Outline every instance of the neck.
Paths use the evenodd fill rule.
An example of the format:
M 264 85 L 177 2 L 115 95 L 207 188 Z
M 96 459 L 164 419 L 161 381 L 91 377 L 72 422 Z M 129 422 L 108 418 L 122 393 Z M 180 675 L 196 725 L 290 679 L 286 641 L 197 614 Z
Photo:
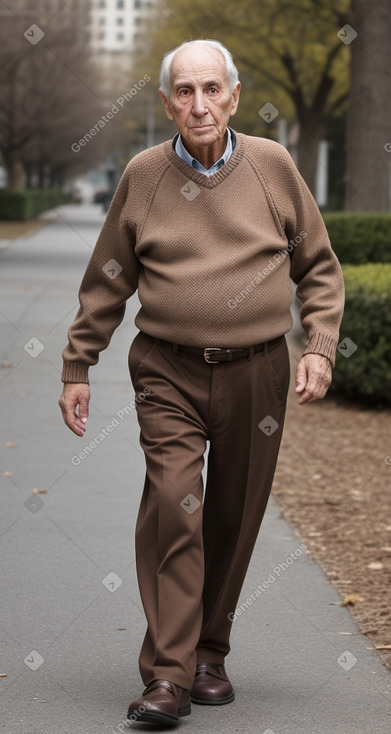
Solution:
M 182 143 L 190 155 L 198 160 L 203 166 L 207 170 L 213 166 L 222 156 L 225 150 L 227 143 L 228 130 L 227 129 L 223 137 L 224 138 L 218 140 L 210 146 L 200 146 L 198 147 L 190 145 L 187 141 L 185 142 L 182 138 Z

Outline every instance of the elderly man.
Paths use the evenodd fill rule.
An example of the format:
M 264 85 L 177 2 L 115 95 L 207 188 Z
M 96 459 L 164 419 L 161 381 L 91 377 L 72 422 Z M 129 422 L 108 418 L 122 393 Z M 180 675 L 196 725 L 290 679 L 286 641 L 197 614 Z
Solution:
M 276 142 L 235 133 L 227 123 L 238 107 L 240 85 L 231 54 L 217 41 L 196 40 L 182 44 L 163 58 L 159 93 L 167 114 L 179 130 L 174 139 L 138 154 L 126 167 L 80 287 L 80 308 L 68 332 L 69 343 L 64 350 L 63 391 L 60 402 L 66 424 L 80 437 L 85 433 L 89 398 L 88 373 L 123 318 L 127 299 L 138 289 L 141 307 L 134 321 L 139 330 L 129 350 L 129 369 L 135 391 L 146 396 L 137 406 L 141 445 L 145 454 L 146 476 L 136 527 L 136 554 L 139 588 L 148 624 L 138 663 L 145 690 L 129 707 L 129 719 L 174 725 L 191 710 L 191 701 L 200 704 L 227 704 L 235 697 L 225 669 L 232 619 L 270 493 L 283 427 L 289 378 L 289 363 L 285 335 L 291 329 L 291 279 L 295 282 L 308 342 L 297 368 L 296 389 L 301 404 L 324 397 L 330 383 L 343 307 L 343 278 L 318 209 L 287 151 Z M 203 493 L 202 470 L 207 441 L 209 448 L 206 489 Z

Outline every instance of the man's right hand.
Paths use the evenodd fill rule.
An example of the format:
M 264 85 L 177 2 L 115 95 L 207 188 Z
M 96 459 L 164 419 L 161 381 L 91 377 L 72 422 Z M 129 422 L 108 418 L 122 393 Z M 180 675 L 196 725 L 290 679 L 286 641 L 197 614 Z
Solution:
M 58 402 L 62 412 L 65 424 L 77 435 L 82 437 L 85 433 L 88 416 L 88 409 L 90 397 L 90 389 L 88 383 L 65 383 L 63 389 L 61 396 Z

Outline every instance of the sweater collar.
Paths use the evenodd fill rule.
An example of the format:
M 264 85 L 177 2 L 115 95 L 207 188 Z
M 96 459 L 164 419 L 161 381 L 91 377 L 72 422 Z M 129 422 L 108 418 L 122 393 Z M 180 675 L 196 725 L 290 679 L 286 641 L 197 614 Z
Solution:
M 230 157 L 218 171 L 209 177 L 192 168 L 189 164 L 180 158 L 175 151 L 175 146 L 179 136 L 179 132 L 175 135 L 173 140 L 166 141 L 163 145 L 164 152 L 170 163 L 177 169 L 184 174 L 185 177 L 206 188 L 212 188 L 222 182 L 238 164 L 244 155 L 243 135 L 236 133 L 230 128 L 232 135 L 232 143 L 233 151 Z
M 227 143 L 222 156 L 208 169 L 207 169 L 201 164 L 199 160 L 192 156 L 187 150 L 183 144 L 182 138 L 179 133 L 175 138 L 175 144 L 173 140 L 173 147 L 178 156 L 188 163 L 192 168 L 208 176 L 213 175 L 228 161 L 232 154 L 234 146 L 233 141 L 233 136 L 236 134 L 227 126 Z M 235 137 L 235 144 L 236 142 L 236 135 Z

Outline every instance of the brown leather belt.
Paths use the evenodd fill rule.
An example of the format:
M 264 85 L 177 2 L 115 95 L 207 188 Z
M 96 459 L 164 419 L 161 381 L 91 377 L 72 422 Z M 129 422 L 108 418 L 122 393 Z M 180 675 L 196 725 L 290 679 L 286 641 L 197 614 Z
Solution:
M 175 353 L 182 352 L 191 354 L 197 356 L 203 357 L 207 363 L 212 364 L 223 362 L 230 362 L 234 360 L 245 358 L 251 358 L 252 355 L 263 351 L 267 348 L 280 342 L 284 339 L 283 335 L 272 340 L 251 347 L 241 348 L 224 348 L 210 347 L 202 348 L 176 344 L 154 337 L 155 341 L 159 344 L 170 349 Z

